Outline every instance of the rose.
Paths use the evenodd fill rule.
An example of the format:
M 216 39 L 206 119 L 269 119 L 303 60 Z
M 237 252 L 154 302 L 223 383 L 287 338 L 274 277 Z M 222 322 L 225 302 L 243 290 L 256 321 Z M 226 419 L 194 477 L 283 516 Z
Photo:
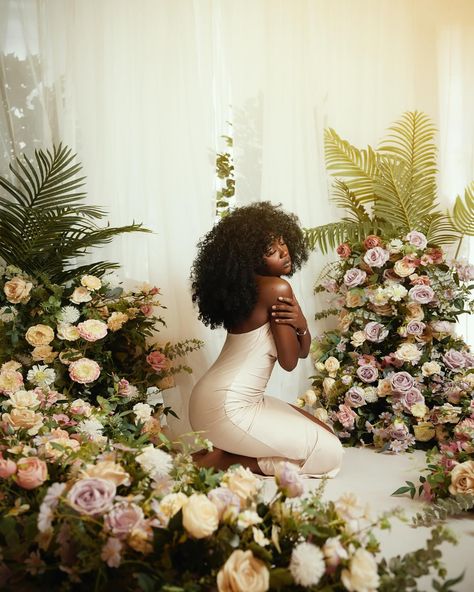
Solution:
M 44 345 L 48 345 L 54 338 L 54 332 L 52 328 L 46 325 L 42 324 L 38 324 L 29 328 L 25 334 L 25 338 L 28 343 L 34 347 Z
M 317 395 L 313 389 L 308 389 L 302 396 L 301 399 L 305 402 L 303 403 L 309 406 L 313 406 L 316 403 L 317 399 Z
M 414 302 L 409 302 L 406 306 L 407 311 L 407 315 L 409 319 L 417 320 L 419 321 L 423 320 L 424 316 L 424 312 L 422 306 Z
M 124 324 L 128 321 L 130 317 L 126 314 L 118 311 L 112 313 L 107 321 L 107 325 L 110 330 L 114 332 L 121 329 Z
M 31 354 L 33 361 L 43 361 L 48 364 L 53 362 L 58 355 L 58 353 L 53 351 L 51 345 L 42 345 L 36 347 L 32 350 Z
M 70 363 L 69 368 L 69 377 L 75 382 L 82 384 L 87 384 L 93 382 L 99 378 L 101 370 L 99 365 L 94 361 L 87 358 L 81 358 Z
M 251 550 L 244 551 L 239 549 L 233 552 L 227 560 L 222 569 L 218 572 L 217 579 L 218 592 L 266 592 L 269 588 L 269 572 L 265 564 L 254 556 Z
M 332 391 L 336 382 L 334 378 L 330 377 L 325 377 L 322 384 L 324 393 L 328 396 Z
M 400 397 L 400 401 L 405 408 L 410 411 L 411 407 L 419 403 L 424 403 L 425 400 L 420 390 L 414 387 L 408 391 L 403 393 L 404 394 Z
M 341 560 L 344 560 L 348 558 L 348 555 L 346 550 L 341 543 L 339 537 L 332 537 L 327 539 L 322 548 L 326 563 L 329 568 L 333 571 L 340 564 Z
M 407 426 L 403 421 L 395 419 L 393 424 L 390 427 L 389 434 L 390 432 L 390 437 L 396 439 L 401 440 L 405 440 L 408 434 L 409 434 L 409 430 Z
M 388 260 L 390 256 L 389 252 L 382 248 L 378 246 L 368 250 L 365 254 L 363 259 L 365 263 L 371 267 L 383 267 Z
M 387 244 L 388 249 L 391 254 L 396 254 L 400 252 L 403 246 L 403 242 L 399 239 L 393 239 Z
M 374 382 L 378 377 L 378 369 L 370 364 L 365 364 L 358 367 L 357 372 L 356 370 L 357 375 L 363 382 L 367 383 Z
M 124 539 L 136 528 L 140 528 L 144 523 L 144 514 L 142 508 L 133 502 L 124 502 L 114 505 L 105 518 L 104 522 L 105 530 L 109 531 L 119 539 Z
M 47 480 L 48 476 L 46 463 L 42 460 L 36 457 L 30 457 L 26 458 L 22 458 L 18 461 L 17 466 L 16 481 L 19 486 L 25 489 L 33 489 L 40 486 Z
M 372 592 L 378 589 L 380 580 L 377 571 L 377 564 L 373 555 L 363 548 L 358 548 L 351 558 L 349 564 L 349 569 L 343 569 L 341 575 L 341 580 L 346 589 L 350 592 Z
M 408 294 L 410 299 L 415 302 L 421 304 L 426 304 L 430 302 L 434 299 L 435 295 L 434 291 L 430 286 L 420 285 L 416 285 L 410 289 Z
M 463 353 L 453 349 L 449 349 L 444 355 L 442 359 L 446 366 L 451 370 L 458 372 L 462 370 L 465 366 L 465 359 Z
M 105 337 L 107 334 L 107 325 L 102 321 L 93 319 L 89 319 L 85 321 L 78 324 L 77 326 L 80 336 L 87 341 L 94 342 Z
M 444 255 L 442 249 L 438 248 L 429 248 L 426 250 L 426 254 L 429 255 L 433 262 L 433 263 L 437 265 L 443 262 L 444 258 Z
M 160 352 L 155 350 L 148 354 L 146 358 L 147 363 L 151 366 L 156 373 L 160 373 L 163 369 L 167 367 L 168 361 L 165 355 Z
M 69 299 L 75 304 L 79 304 L 91 301 L 92 297 L 89 290 L 84 287 L 76 287 Z
M 407 392 L 414 386 L 414 379 L 408 372 L 402 371 L 404 372 L 398 372 L 393 374 L 390 378 L 390 382 L 392 389 L 396 391 Z
M 376 247 L 380 247 L 382 244 L 382 239 L 379 237 L 375 235 L 368 235 L 363 242 L 364 246 L 367 250 Z
M 424 249 L 427 245 L 427 240 L 426 236 L 422 233 L 417 231 L 411 231 L 406 235 L 405 239 L 412 245 L 420 249 Z
M 167 523 L 169 519 L 180 511 L 187 502 L 188 500 L 187 496 L 181 492 L 176 493 L 171 493 L 164 496 L 160 502 L 157 509 L 159 515 L 161 515 L 160 518 L 165 518 L 164 522 Z
M 454 324 L 448 321 L 442 321 L 438 320 L 436 321 L 431 321 L 430 326 L 433 332 L 437 334 L 448 335 L 452 335 L 454 332 Z
M 364 395 L 364 391 L 361 387 L 353 386 L 346 392 L 345 397 L 345 404 L 350 407 L 357 408 L 362 406 L 366 403 Z
M 81 285 L 86 288 L 93 291 L 95 290 L 99 290 L 102 286 L 102 284 L 101 280 L 97 277 L 92 275 L 84 275 L 81 279 Z
M 344 281 L 345 285 L 349 288 L 353 288 L 364 283 L 367 276 L 366 272 L 358 268 L 352 268 L 347 271 L 344 276 Z
M 345 429 L 352 429 L 354 426 L 355 419 L 359 416 L 348 406 L 344 404 L 339 404 L 339 411 L 336 412 L 336 416 L 338 420 Z
M 14 408 L 30 408 L 39 407 L 40 401 L 36 392 L 32 391 L 19 390 L 12 394 L 11 394 L 9 399 L 11 403 Z
M 451 483 L 449 487 L 449 491 L 452 495 L 461 494 L 474 494 L 474 461 L 470 460 L 455 466 L 451 473 Z
M 412 320 L 408 322 L 406 329 L 408 335 L 413 335 L 418 336 L 422 335 L 424 330 L 426 327 L 425 323 L 416 320 Z
M 74 341 L 80 338 L 80 334 L 79 329 L 75 326 L 70 324 L 64 323 L 60 323 L 57 328 L 57 334 L 59 339 L 64 340 L 70 341 Z
M 428 377 L 441 372 L 441 366 L 435 361 L 428 361 L 430 362 L 425 362 L 422 366 L 422 372 L 423 376 Z
M 130 477 L 120 464 L 118 464 L 111 460 L 102 460 L 104 461 L 99 461 L 95 464 L 91 465 L 86 465 L 79 473 L 80 478 L 98 478 L 113 482 L 116 486 L 123 485 L 130 486 Z
M 237 514 L 240 509 L 240 498 L 233 492 L 229 489 L 224 487 L 218 487 L 210 491 L 207 494 L 210 500 L 216 507 L 218 511 L 218 519 L 220 520 L 225 516 L 228 511 L 232 514 Z
M 371 321 L 366 324 L 364 328 L 364 334 L 368 340 L 375 343 L 379 343 L 383 341 L 388 335 L 389 331 L 382 324 L 377 322 Z
M 105 513 L 112 508 L 113 500 L 116 494 L 116 485 L 111 481 L 99 478 L 86 478 L 84 479 L 79 479 L 72 487 L 67 495 L 67 500 L 71 507 L 81 514 L 94 516 Z
M 149 304 L 142 304 L 144 305 L 140 306 L 140 310 L 144 315 L 144 316 L 148 317 L 152 316 L 153 312 L 153 305 Z
M 32 409 L 16 408 L 13 408 L 10 413 L 4 413 L 2 416 L 2 420 L 12 427 L 15 431 L 21 429 L 26 429 L 29 435 L 36 435 L 43 424 L 43 416 L 34 412 Z
M 403 278 L 408 276 L 414 273 L 416 269 L 416 267 L 406 261 L 407 260 L 402 259 L 395 262 L 394 266 L 394 270 L 397 275 Z
M 364 331 L 357 331 L 353 333 L 351 340 L 351 344 L 355 347 L 360 347 L 366 340 L 366 336 Z
M 336 249 L 336 253 L 342 258 L 348 258 L 352 252 L 350 246 L 346 243 L 341 243 Z
M 386 378 L 379 380 L 377 386 L 377 394 L 382 397 L 384 397 L 390 394 L 391 394 L 392 389 L 390 380 Z
M 398 359 L 404 362 L 411 362 L 413 366 L 420 360 L 422 353 L 415 344 L 407 343 L 402 343 L 397 349 L 394 355 Z
M 365 301 L 364 291 L 356 288 L 348 291 L 346 295 L 346 306 L 350 308 L 361 307 Z
M 275 471 L 275 479 L 278 486 L 282 493 L 290 498 L 301 496 L 304 490 L 304 485 L 297 468 L 291 462 L 279 462 Z
M 327 410 L 321 407 L 317 408 L 314 412 L 314 416 L 318 419 L 323 422 L 327 422 L 329 416 Z
M 340 363 L 338 359 L 332 356 L 330 356 L 325 362 L 324 364 L 325 368 L 331 377 L 335 377 L 338 369 L 340 368 Z
M 135 417 L 135 421 L 145 423 L 151 416 L 153 409 L 148 404 L 144 403 L 138 403 L 133 406 L 133 410 Z
M 76 440 L 70 438 L 68 432 L 59 428 L 55 428 L 47 435 L 42 437 L 42 442 L 39 450 L 42 455 L 49 459 L 55 460 L 60 458 L 63 454 L 67 454 L 80 448 L 80 443 Z
M 256 477 L 253 474 L 249 469 L 239 466 L 238 468 L 227 471 L 223 478 L 223 485 L 227 486 L 232 491 L 239 497 L 242 502 L 246 503 L 247 501 L 255 496 L 262 486 L 262 482 Z
M 15 462 L 10 459 L 5 459 L 0 452 L 0 478 L 8 478 L 12 475 L 17 471 L 17 466 Z
M 8 302 L 15 304 L 26 304 L 30 298 L 30 294 L 33 284 L 24 280 L 20 276 L 16 276 L 4 283 L 4 292 L 6 296 Z
M 206 495 L 198 493 L 190 495 L 187 502 L 182 509 L 183 513 L 183 526 L 190 535 L 198 539 L 204 538 L 209 536 L 218 528 L 219 519 L 217 507 L 210 501 Z
M 92 413 L 92 406 L 87 402 L 82 399 L 76 399 L 70 403 L 69 412 L 75 415 L 83 415 L 86 417 L 90 417 Z

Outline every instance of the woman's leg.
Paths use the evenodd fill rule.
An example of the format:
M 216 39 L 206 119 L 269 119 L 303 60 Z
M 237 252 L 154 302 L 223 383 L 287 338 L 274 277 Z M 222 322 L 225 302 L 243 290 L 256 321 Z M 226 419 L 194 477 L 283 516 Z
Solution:
M 210 468 L 214 468 L 217 470 L 227 470 L 232 465 L 239 464 L 250 469 L 254 473 L 261 475 L 263 474 L 259 466 L 256 458 L 229 453 L 223 450 L 215 448 L 210 452 L 204 449 L 192 455 L 194 461 L 199 467 Z

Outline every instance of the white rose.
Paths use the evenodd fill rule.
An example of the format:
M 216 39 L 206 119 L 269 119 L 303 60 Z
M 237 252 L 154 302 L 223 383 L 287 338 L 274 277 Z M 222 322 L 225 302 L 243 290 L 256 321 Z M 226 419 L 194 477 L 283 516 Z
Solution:
M 319 408 L 315 410 L 314 415 L 317 419 L 323 422 L 327 422 L 329 417 L 328 414 L 327 410 L 323 408 Z
M 33 408 L 39 406 L 40 402 L 38 398 L 36 393 L 32 391 L 20 390 L 10 395 L 10 401 L 13 407 L 26 409 L 27 408 Z
M 354 332 L 351 338 L 351 344 L 355 347 L 359 347 L 365 342 L 366 338 L 364 331 L 358 331 Z
M 427 377 L 435 374 L 439 374 L 441 371 L 441 366 L 435 361 L 431 361 L 429 362 L 425 362 L 422 366 L 422 374 Z
M 159 512 L 163 514 L 168 520 L 177 513 L 181 510 L 188 500 L 187 496 L 181 492 L 173 493 L 165 495 L 159 503 Z
M 394 266 L 394 270 L 397 275 L 401 277 L 407 277 L 412 274 L 416 271 L 416 267 L 408 264 L 402 259 L 396 262 Z
M 206 495 L 202 494 L 192 494 L 183 508 L 183 526 L 190 535 L 198 539 L 204 538 L 209 536 L 217 529 L 219 520 L 217 507 L 210 501 Z
M 325 377 L 323 381 L 323 389 L 325 394 L 328 395 L 330 394 L 334 386 L 336 381 L 335 382 L 334 378 L 329 377 Z
M 470 460 L 456 465 L 451 472 L 451 483 L 449 487 L 449 491 L 452 495 L 461 494 L 474 494 L 474 461 Z
M 395 353 L 395 357 L 404 362 L 410 362 L 413 364 L 417 363 L 420 360 L 422 353 L 415 344 L 405 343 L 400 345 Z
M 341 574 L 341 580 L 346 589 L 350 592 L 375 592 L 379 585 L 380 580 L 377 571 L 377 564 L 374 556 L 363 548 L 358 548 L 350 560 L 349 565 L 349 569 L 344 569 Z
M 340 368 L 340 364 L 336 357 L 330 356 L 325 362 L 324 364 L 325 368 L 331 377 L 335 378 L 338 369 Z
M 247 468 L 240 466 L 238 468 L 228 471 L 223 478 L 223 485 L 228 487 L 232 491 L 244 502 L 246 502 L 251 498 L 255 496 L 262 486 L 262 482 Z
M 317 399 L 317 396 L 313 389 L 308 389 L 303 395 L 302 397 L 301 397 L 308 406 L 312 406 L 316 403 Z
M 227 560 L 225 564 L 218 574 L 217 579 L 217 584 L 219 592 L 266 592 L 269 588 L 269 572 L 265 564 L 260 560 L 254 557 L 251 550 L 243 551 L 239 549 L 233 552 Z

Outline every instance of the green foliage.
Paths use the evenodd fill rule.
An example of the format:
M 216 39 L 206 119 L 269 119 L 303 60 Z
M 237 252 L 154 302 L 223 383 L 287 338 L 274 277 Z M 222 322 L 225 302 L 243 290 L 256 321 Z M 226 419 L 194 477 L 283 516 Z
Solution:
M 413 518 L 413 524 L 416 526 L 431 526 L 436 523 L 444 521 L 451 516 L 455 516 L 474 509 L 474 495 L 470 494 L 459 494 L 452 497 L 444 498 L 439 499 L 424 508 L 423 512 L 416 514 Z
M 216 154 L 216 172 L 217 176 L 221 181 L 221 186 L 216 193 L 216 214 L 221 217 L 223 217 L 227 214 L 233 198 L 235 194 L 235 187 L 234 168 L 232 154 L 228 151 Z M 233 140 L 231 136 L 221 136 L 225 140 L 227 147 L 232 148 L 233 144 Z
M 7 194 L 0 197 L 0 256 L 7 264 L 16 265 L 20 262 L 23 270 L 32 276 L 47 275 L 52 282 L 61 283 L 81 274 L 102 275 L 107 269 L 116 268 L 117 264 L 102 261 L 77 267 L 76 260 L 89 252 L 91 248 L 109 243 L 116 235 L 131 232 L 150 232 L 138 224 L 116 227 L 100 227 L 94 222 L 103 218 L 105 214 L 100 207 L 84 205 L 85 193 L 81 191 L 85 177 L 77 177 L 82 167 L 75 163 L 75 154 L 68 148 L 60 144 L 51 150 L 36 150 L 34 160 L 25 156 L 18 158 L 10 168 L 13 178 L 13 183 L 6 177 L 0 177 L 0 185 Z

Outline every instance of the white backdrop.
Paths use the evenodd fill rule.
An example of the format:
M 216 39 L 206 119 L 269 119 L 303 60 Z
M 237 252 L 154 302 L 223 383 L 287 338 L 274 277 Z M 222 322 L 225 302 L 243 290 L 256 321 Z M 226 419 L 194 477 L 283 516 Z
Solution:
M 216 183 L 214 168 L 215 152 L 224 148 L 220 135 L 229 132 L 228 120 L 233 122 L 237 203 L 269 199 L 297 213 L 307 228 L 337 219 L 338 213 L 328 200 L 330 182 L 324 169 L 323 130 L 329 125 L 355 145 L 376 144 L 387 128 L 404 110 L 422 110 L 432 117 L 439 129 L 440 168 L 439 189 L 441 203 L 448 204 L 474 176 L 474 2 L 468 0 L 123 0 L 1 0 L 0 7 L 1 144 L 5 164 L 13 150 L 28 150 L 62 140 L 77 151 L 87 177 L 89 202 L 107 207 L 112 225 L 141 221 L 156 234 L 123 236 L 101 251 L 100 257 L 121 262 L 125 278 L 150 281 L 162 288 L 168 326 L 161 337 L 176 340 L 194 336 L 205 340 L 205 348 L 189 357 L 195 375 L 182 378 L 168 401 L 185 418 L 187 398 L 193 384 L 216 357 L 224 337 L 223 331 L 209 331 L 200 324 L 191 303 L 188 278 L 197 240 L 213 225 Z M 327 258 L 313 253 L 308 265 L 291 281 L 309 320 L 324 303 L 312 295 L 313 283 Z M 307 359 L 291 375 L 276 369 L 268 391 L 290 401 L 309 386 L 312 367 Z M 473 338 L 466 320 L 461 329 L 472 344 Z M 313 335 L 326 325 L 310 322 Z

